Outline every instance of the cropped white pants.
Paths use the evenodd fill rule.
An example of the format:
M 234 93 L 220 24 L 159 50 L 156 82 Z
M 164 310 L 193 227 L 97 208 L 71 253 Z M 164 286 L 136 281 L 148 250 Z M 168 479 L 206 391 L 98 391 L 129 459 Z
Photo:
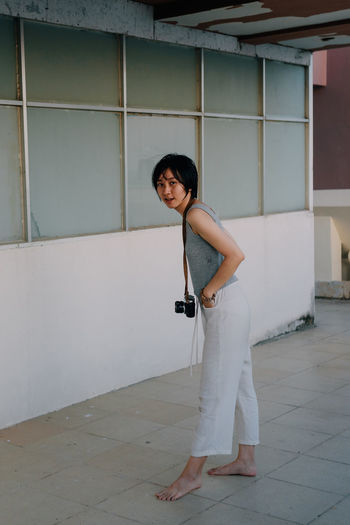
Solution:
M 257 400 L 252 378 L 252 371 L 249 341 L 250 317 L 250 309 L 245 296 L 238 283 L 235 282 L 217 292 L 215 307 L 211 308 L 201 307 L 205 340 L 203 350 L 202 372 L 200 384 L 200 419 L 195 432 L 191 455 L 197 457 L 220 454 L 231 454 L 234 425 L 236 425 L 239 443 L 249 445 L 255 445 L 259 443 L 259 429 Z

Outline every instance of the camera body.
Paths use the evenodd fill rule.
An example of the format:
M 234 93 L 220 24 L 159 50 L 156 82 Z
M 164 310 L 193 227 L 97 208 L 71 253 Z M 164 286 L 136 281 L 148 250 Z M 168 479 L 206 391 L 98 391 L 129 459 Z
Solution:
M 194 296 L 190 295 L 188 295 L 188 301 L 175 301 L 175 313 L 185 313 L 186 317 L 192 318 L 195 317 L 195 300 Z

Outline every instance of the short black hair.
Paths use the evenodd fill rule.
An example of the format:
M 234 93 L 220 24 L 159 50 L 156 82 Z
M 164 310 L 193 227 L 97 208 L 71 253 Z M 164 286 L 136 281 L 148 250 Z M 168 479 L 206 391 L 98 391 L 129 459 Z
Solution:
M 192 198 L 197 198 L 198 186 L 198 173 L 194 161 L 185 155 L 175 153 L 171 153 L 164 156 L 156 165 L 153 170 L 152 177 L 152 184 L 157 192 L 157 184 L 158 180 L 164 173 L 168 169 L 170 169 L 174 176 L 184 187 L 187 195 L 190 190 Z

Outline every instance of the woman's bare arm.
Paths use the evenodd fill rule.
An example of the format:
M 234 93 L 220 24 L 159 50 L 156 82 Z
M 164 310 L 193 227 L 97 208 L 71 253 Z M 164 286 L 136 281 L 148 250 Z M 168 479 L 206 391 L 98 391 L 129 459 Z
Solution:
M 203 291 L 206 296 L 210 297 L 220 289 L 230 277 L 234 274 L 240 263 L 244 260 L 245 256 L 235 241 L 226 231 L 222 230 L 206 212 L 198 208 L 195 208 L 189 211 L 186 218 L 195 234 L 198 234 L 219 252 L 223 255 L 224 259 L 215 275 L 205 287 Z

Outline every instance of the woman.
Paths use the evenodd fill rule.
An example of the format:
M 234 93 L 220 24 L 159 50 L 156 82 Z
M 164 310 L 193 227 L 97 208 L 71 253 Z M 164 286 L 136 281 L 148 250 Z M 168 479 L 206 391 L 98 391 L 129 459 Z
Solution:
M 208 470 L 209 475 L 236 475 L 255 476 L 254 446 L 259 443 L 258 430 L 258 408 L 252 377 L 249 337 L 250 313 L 246 299 L 237 282 L 235 271 L 244 259 L 244 255 L 236 243 L 223 228 L 214 211 L 197 199 L 198 173 L 193 161 L 184 155 L 170 154 L 162 158 L 153 170 L 152 181 L 159 197 L 168 208 L 175 210 L 186 217 L 186 251 L 195 293 L 201 305 L 205 339 L 204 340 L 202 371 L 200 389 L 200 419 L 195 434 L 191 455 L 181 475 L 168 487 L 156 494 L 159 500 L 174 501 L 201 486 L 201 475 L 204 464 L 209 455 L 232 454 L 232 442 L 234 423 L 236 423 L 239 441 L 239 450 L 237 458 L 229 464 Z

